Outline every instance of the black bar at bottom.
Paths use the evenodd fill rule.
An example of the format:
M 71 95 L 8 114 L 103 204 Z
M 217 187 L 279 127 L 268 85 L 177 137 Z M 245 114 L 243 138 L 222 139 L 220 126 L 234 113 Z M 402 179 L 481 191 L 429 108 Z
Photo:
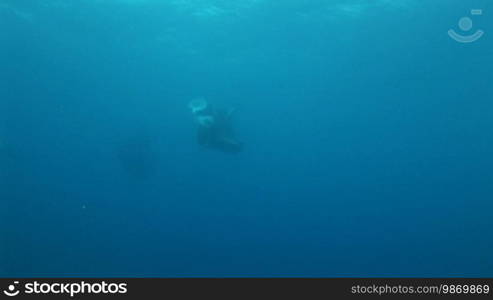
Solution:
M 331 297 L 360 298 L 371 296 L 390 296 L 394 298 L 400 296 L 429 296 L 481 296 L 485 298 L 493 296 L 493 278 L 350 278 L 329 278 L 325 279 L 285 278 L 228 278 L 220 279 L 198 278 L 170 279 L 148 278 L 4 278 L 0 280 L 0 299 L 12 298 L 17 299 L 164 299 L 233 299 L 247 297 L 253 299 L 277 299 L 284 297 L 303 299 L 330 299 Z

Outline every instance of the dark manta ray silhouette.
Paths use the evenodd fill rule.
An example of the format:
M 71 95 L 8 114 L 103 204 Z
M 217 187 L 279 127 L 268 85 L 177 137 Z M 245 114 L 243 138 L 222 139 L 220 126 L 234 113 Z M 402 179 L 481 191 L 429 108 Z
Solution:
M 232 116 L 233 110 L 226 111 L 224 110 L 217 110 L 213 108 L 203 99 L 197 99 L 190 102 L 189 106 L 193 113 L 198 126 L 197 129 L 197 141 L 201 146 L 229 153 L 237 153 L 243 151 L 243 143 L 236 139 L 233 129 L 232 122 Z

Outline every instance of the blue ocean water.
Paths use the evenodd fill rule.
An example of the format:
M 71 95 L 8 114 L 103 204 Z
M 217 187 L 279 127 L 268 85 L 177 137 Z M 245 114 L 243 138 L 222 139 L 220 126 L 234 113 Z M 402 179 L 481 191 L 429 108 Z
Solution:
M 493 50 L 493 3 L 485 0 L 462 1 L 362 0 L 168 0 L 0 0 L 0 277 L 48 276 L 215 277 L 243 276 L 322 277 L 422 277 L 493 276 Z M 196 125 L 187 106 L 190 100 L 201 96 L 218 106 L 233 108 L 236 136 L 244 142 L 244 151 L 234 154 L 205 149 L 196 143 Z M 485 35 L 473 43 L 459 43 L 446 34 L 450 28 L 464 35 L 482 29 Z M 458 22 L 463 16 L 475 21 L 470 32 L 461 31 Z M 482 15 L 471 15 L 471 9 L 483 9 Z

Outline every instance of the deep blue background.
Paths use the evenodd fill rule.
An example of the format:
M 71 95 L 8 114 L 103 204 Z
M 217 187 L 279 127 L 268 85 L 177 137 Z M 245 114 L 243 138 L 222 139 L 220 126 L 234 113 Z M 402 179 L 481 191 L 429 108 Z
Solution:
M 283 0 L 194 1 L 110 0 L 106 1 L 0 0 L 0 276 L 486 276 L 493 277 L 493 83 L 493 6 L 490 1 L 326 1 Z M 196 144 L 193 120 L 187 108 L 188 101 L 201 95 L 217 105 L 236 108 L 237 133 L 247 146 L 244 152 L 234 156 L 203 149 Z M 474 17 L 475 28 L 487 32 L 481 40 L 469 45 L 454 42 L 445 33 L 473 8 L 484 8 L 484 15 Z

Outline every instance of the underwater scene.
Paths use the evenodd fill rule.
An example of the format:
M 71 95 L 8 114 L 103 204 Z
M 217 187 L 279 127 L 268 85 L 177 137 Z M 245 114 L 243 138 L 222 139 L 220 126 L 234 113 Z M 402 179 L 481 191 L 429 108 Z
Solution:
M 493 2 L 485 0 L 122 0 L 0 0 L 0 277 L 493 277 Z

